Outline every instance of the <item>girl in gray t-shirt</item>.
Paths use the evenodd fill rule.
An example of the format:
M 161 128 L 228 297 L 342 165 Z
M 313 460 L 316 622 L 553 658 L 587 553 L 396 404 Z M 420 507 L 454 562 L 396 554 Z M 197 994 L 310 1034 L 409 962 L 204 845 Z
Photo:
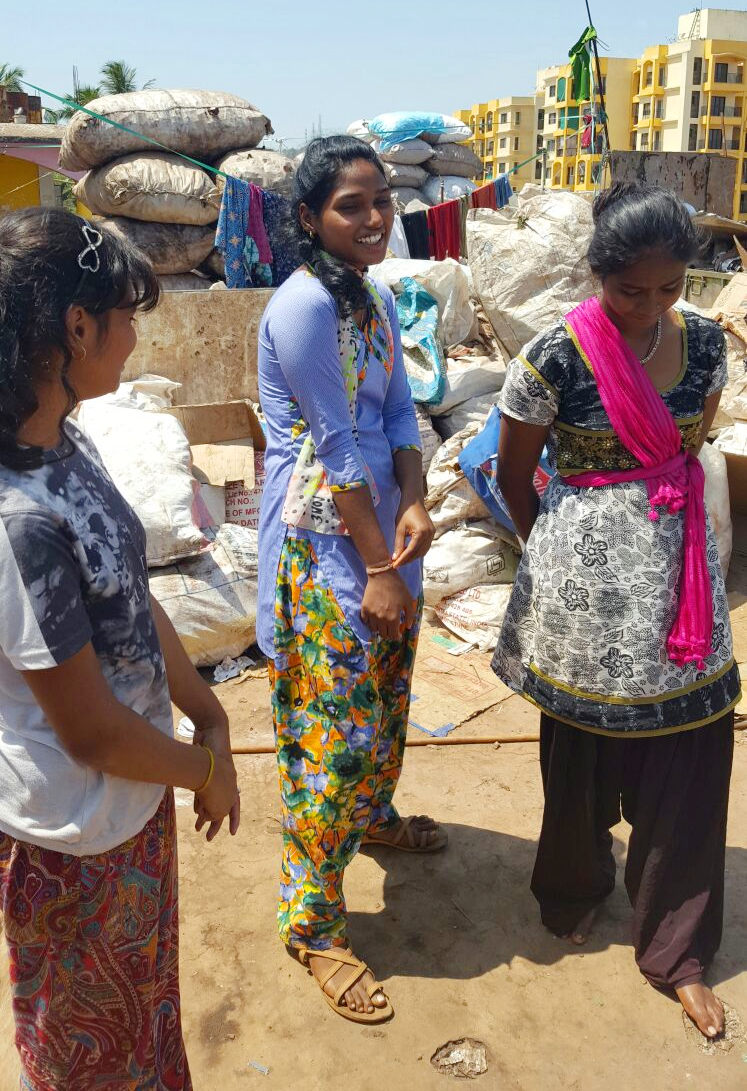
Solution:
M 135 346 L 134 316 L 158 302 L 159 286 L 146 258 L 118 238 L 65 211 L 36 208 L 0 218 L 0 822 L 0 905 L 10 957 L 12 999 L 24 1086 L 47 1087 L 156 1086 L 173 1091 L 192 1088 L 180 1026 L 174 785 L 196 791 L 197 830 L 207 824 L 210 841 L 227 815 L 232 834 L 239 827 L 238 796 L 226 715 L 189 661 L 172 626 L 149 592 L 143 527 L 109 477 L 94 447 L 68 418 L 76 403 L 116 390 L 125 361 Z M 172 738 L 171 699 L 195 722 L 195 747 L 185 746 Z

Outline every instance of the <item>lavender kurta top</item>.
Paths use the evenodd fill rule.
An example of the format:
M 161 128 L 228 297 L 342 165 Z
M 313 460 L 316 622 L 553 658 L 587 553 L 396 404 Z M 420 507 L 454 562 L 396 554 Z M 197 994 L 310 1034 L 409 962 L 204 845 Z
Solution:
M 357 443 L 353 433 L 338 349 L 338 312 L 333 298 L 316 278 L 299 269 L 277 290 L 264 312 L 259 334 L 259 394 L 266 422 L 265 482 L 260 514 L 257 641 L 264 654 L 274 659 L 274 615 L 277 573 L 282 547 L 289 529 L 280 518 L 292 471 L 306 434 L 298 421 L 307 423 L 331 487 L 359 487 L 365 483 L 364 462 L 370 469 L 381 497 L 375 512 L 391 552 L 394 546 L 395 520 L 401 496 L 394 474 L 393 455 L 397 450 L 421 446 L 415 413 L 405 371 L 394 299 L 390 288 L 375 283 L 388 309 L 394 341 L 394 365 L 389 378 L 381 361 L 368 351 L 362 333 L 359 338 L 358 373 L 367 365 L 357 393 Z M 360 607 L 367 580 L 364 563 L 349 536 L 323 534 L 292 527 L 291 534 L 308 539 L 315 550 L 325 581 L 329 584 L 350 626 L 363 643 L 371 641 L 371 633 L 360 617 Z M 413 598 L 421 594 L 422 564 L 417 560 L 399 570 Z

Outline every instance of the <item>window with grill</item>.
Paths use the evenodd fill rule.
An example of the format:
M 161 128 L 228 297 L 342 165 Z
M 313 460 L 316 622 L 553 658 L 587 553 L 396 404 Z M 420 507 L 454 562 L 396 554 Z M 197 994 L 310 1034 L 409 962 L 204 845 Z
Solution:
M 702 81 L 703 64 L 703 60 L 700 56 L 693 59 L 693 85 L 700 85 Z

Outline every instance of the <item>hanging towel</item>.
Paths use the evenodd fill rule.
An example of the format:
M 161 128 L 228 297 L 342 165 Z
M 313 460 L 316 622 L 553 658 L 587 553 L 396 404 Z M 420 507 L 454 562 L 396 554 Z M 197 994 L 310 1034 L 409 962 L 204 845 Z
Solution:
M 216 230 L 215 245 L 224 257 L 226 273 L 226 284 L 228 288 L 245 288 L 249 286 L 249 276 L 244 260 L 244 247 L 248 232 L 250 194 L 249 183 L 233 177 L 226 177 L 225 186 Z
M 496 196 L 496 208 L 499 209 L 504 207 L 508 204 L 513 192 L 508 175 L 502 174 L 493 182 Z
M 497 209 L 497 196 L 496 185 L 491 182 L 477 189 L 471 194 L 472 208 L 478 208 Z
M 404 231 L 407 240 L 410 257 L 413 259 L 428 260 L 430 256 L 429 230 L 426 211 L 417 211 L 410 213 L 404 213 L 401 218 Z
M 460 222 L 459 201 L 454 199 L 428 209 L 426 216 L 431 237 L 431 256 L 438 260 L 443 260 L 447 257 L 451 257 L 457 260 L 461 257 L 460 234 Z
M 263 190 L 253 183 L 249 183 L 250 197 L 248 225 L 248 232 L 256 243 L 260 262 L 267 264 L 272 263 L 273 257 L 263 220 Z
M 264 190 L 263 195 L 263 220 L 273 257 L 272 270 L 272 287 L 278 287 L 285 282 L 298 266 L 298 257 L 284 237 L 284 230 L 290 215 L 290 203 L 287 198 L 280 194 Z

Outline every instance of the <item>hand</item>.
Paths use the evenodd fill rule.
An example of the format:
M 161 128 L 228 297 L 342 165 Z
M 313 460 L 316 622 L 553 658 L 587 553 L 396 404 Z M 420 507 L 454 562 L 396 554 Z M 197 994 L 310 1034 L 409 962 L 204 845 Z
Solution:
M 218 833 L 226 816 L 229 815 L 229 830 L 233 836 L 237 832 L 240 820 L 240 799 L 237 784 L 236 772 L 231 757 L 215 754 L 215 767 L 213 775 L 206 789 L 195 796 L 194 808 L 197 815 L 195 829 L 199 832 L 206 823 L 210 822 L 206 837 L 210 842 Z
M 231 751 L 229 727 L 227 717 L 224 722 L 202 723 L 195 722 L 195 729 L 192 744 L 208 746 L 216 756 L 220 756 L 231 759 Z
M 369 577 L 361 605 L 361 619 L 374 632 L 389 640 L 396 640 L 401 638 L 403 631 L 409 629 L 415 619 L 417 604 L 410 594 L 402 578 L 393 570 L 387 570 L 377 575 Z
M 414 501 L 402 501 L 396 518 L 395 545 L 393 559 L 395 568 L 425 556 L 429 549 L 435 533 L 435 528 L 422 500 L 422 498 Z

